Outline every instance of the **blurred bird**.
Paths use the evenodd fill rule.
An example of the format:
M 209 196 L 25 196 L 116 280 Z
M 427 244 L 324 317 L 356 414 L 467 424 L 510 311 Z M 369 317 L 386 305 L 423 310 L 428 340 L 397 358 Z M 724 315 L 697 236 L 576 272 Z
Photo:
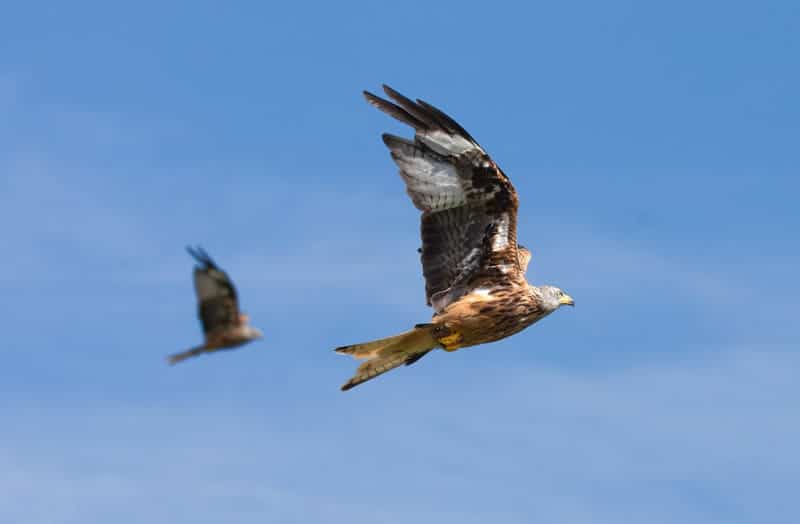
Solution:
M 236 289 L 227 274 L 219 268 L 205 251 L 199 247 L 195 248 L 187 247 L 187 251 L 199 263 L 194 269 L 194 285 L 198 302 L 198 315 L 203 329 L 205 341 L 203 345 L 169 356 L 168 363 L 173 364 L 198 355 L 228 349 L 233 349 L 263 337 L 262 331 L 248 325 L 249 317 L 240 312 Z

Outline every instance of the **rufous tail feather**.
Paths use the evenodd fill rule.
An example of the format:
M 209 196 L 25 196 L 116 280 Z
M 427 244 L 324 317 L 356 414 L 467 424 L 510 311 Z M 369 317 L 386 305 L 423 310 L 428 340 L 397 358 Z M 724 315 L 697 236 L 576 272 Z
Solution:
M 343 392 L 374 378 L 403 364 L 410 365 L 439 345 L 432 333 L 432 326 L 428 324 L 420 324 L 413 329 L 402 334 L 365 343 L 336 348 L 336 353 L 349 354 L 358 359 L 368 359 L 359 366 L 354 376 L 340 388 Z

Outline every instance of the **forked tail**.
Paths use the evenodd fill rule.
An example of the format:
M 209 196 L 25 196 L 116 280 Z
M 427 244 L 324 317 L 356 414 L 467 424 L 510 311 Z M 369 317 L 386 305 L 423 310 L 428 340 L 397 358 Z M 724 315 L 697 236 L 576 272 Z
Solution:
M 368 359 L 359 366 L 354 376 L 340 388 L 345 391 L 374 378 L 403 364 L 410 365 L 439 345 L 432 333 L 432 324 L 419 324 L 413 329 L 402 334 L 365 343 L 339 347 L 334 351 L 344 354 L 348 354 L 358 359 Z
M 169 364 L 173 365 L 177 363 L 192 357 L 197 356 L 205 352 L 206 348 L 203 346 L 199 346 L 189 350 L 171 355 L 167 359 Z

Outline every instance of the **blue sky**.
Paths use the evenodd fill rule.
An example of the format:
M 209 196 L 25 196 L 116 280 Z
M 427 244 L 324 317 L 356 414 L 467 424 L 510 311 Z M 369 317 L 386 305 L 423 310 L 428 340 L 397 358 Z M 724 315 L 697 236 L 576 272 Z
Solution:
M 0 262 L 3 430 L 0 434 L 0 521 L 20 523 L 391 522 L 480 523 L 795 523 L 800 518 L 795 493 L 800 477 L 798 279 L 800 214 L 797 210 L 800 121 L 800 10 L 795 2 L 563 2 L 557 5 L 459 2 L 305 4 L 144 2 L 126 8 L 93 2 L 19 4 L 6 9 L 0 25 L 0 227 L 5 246 Z M 529 274 L 535 282 L 560 285 L 578 304 L 499 344 L 430 357 L 345 394 L 337 390 L 357 365 L 331 348 L 395 333 L 428 318 L 418 257 L 418 217 L 378 135 L 409 131 L 364 103 L 360 93 L 384 83 L 446 109 L 483 144 L 514 181 L 521 198 L 519 237 L 535 253 Z M 236 280 L 243 305 L 267 338 L 242 350 L 167 367 L 164 356 L 199 342 L 187 243 L 201 243 Z

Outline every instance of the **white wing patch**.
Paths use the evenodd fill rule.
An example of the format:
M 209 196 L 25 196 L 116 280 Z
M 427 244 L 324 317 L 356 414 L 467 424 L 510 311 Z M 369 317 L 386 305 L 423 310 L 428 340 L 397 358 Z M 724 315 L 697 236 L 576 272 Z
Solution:
M 437 153 L 444 155 L 452 155 L 457 156 L 471 149 L 477 149 L 476 145 L 462 136 L 452 135 L 440 130 L 416 134 L 419 141 L 429 147 Z
M 466 195 L 454 166 L 447 162 L 443 162 L 418 150 L 414 151 L 410 156 L 405 148 L 393 150 L 393 157 L 396 163 L 400 168 L 400 173 L 406 183 L 409 195 L 417 208 L 421 210 L 438 210 L 456 207 L 466 202 Z
M 497 228 L 492 241 L 492 251 L 498 251 L 507 248 L 509 244 L 508 240 L 509 232 L 509 218 L 507 214 L 503 214 L 497 224 Z

